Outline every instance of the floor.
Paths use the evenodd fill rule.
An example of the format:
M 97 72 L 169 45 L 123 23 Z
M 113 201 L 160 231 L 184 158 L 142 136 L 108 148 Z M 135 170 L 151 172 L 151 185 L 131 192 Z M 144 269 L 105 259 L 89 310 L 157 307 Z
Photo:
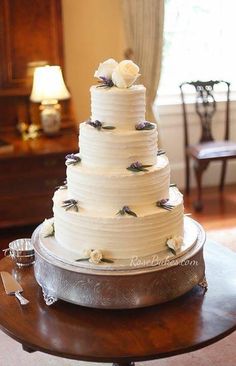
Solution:
M 185 198 L 185 213 L 191 213 L 193 218 L 199 221 L 204 227 L 208 231 L 232 228 L 231 233 L 236 224 L 236 185 L 227 186 L 224 193 L 220 194 L 216 188 L 208 188 L 204 190 L 204 199 L 205 207 L 203 213 L 193 213 L 192 205 L 196 192 L 192 192 L 191 196 Z M 233 334 L 215 344 L 198 351 L 166 359 L 138 363 L 137 366 L 190 366 L 236 366 L 236 331 Z M 3 366 L 34 366 L 75 366 L 79 365 L 84 366 L 95 364 L 62 359 L 47 355 L 37 352 L 33 354 L 28 354 L 22 350 L 20 345 L 1 332 L 0 333 L 0 365 Z M 34 227 L 24 228 L 13 228 L 0 232 L 0 247 L 5 248 L 12 239 L 23 237 L 30 237 Z M 217 232 L 213 234 L 217 236 Z
M 205 188 L 203 191 L 203 196 L 204 208 L 202 212 L 198 213 L 194 212 L 192 205 L 195 199 L 196 195 L 196 191 L 194 189 L 189 196 L 184 196 L 185 212 L 187 213 L 191 213 L 193 218 L 200 222 L 204 226 L 205 230 L 212 230 L 234 227 L 236 227 L 236 185 L 229 185 L 231 186 L 226 186 L 224 192 L 220 193 L 216 187 Z

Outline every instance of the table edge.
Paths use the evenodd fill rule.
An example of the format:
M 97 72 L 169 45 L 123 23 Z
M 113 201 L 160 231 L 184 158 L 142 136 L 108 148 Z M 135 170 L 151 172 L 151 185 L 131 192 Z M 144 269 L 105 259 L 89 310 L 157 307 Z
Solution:
M 158 359 L 167 358 L 179 355 L 196 351 L 211 345 L 225 338 L 229 335 L 236 331 L 236 325 L 228 329 L 224 332 L 211 338 L 196 344 L 179 349 L 180 348 L 167 352 L 161 352 L 157 354 L 153 354 L 142 356 L 129 356 L 119 357 L 115 356 L 110 357 L 102 356 L 98 357 L 94 356 L 88 357 L 81 355 L 75 355 L 62 352 L 63 353 L 58 353 L 49 349 L 43 347 L 37 346 L 32 343 L 26 342 L 22 343 L 22 340 L 21 340 L 5 328 L 0 323 L 0 330 L 5 334 L 22 345 L 36 352 L 40 352 L 54 356 L 67 359 L 71 359 L 80 361 L 93 362 L 103 362 L 107 363 L 120 362 L 136 362 L 153 360 Z

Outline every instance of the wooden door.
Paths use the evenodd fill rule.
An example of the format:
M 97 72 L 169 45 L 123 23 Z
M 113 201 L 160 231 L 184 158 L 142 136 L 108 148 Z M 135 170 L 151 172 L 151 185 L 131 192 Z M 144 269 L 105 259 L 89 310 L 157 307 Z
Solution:
M 28 95 L 30 92 L 29 71 L 29 63 L 36 63 L 44 61 L 52 65 L 62 65 L 62 35 L 61 12 L 61 2 L 57 0 L 0 0 L 0 91 L 0 95 Z

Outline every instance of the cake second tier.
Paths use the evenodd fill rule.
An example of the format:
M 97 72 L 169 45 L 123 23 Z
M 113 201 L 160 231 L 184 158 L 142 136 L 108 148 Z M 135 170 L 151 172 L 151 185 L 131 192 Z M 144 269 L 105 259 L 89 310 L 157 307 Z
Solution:
M 104 167 L 115 169 L 124 169 L 134 162 L 139 161 L 145 164 L 155 165 L 157 161 L 157 125 L 152 124 L 153 129 L 147 130 L 135 130 L 135 128 L 128 130 L 122 130 L 118 129 L 112 130 L 99 130 L 86 123 L 80 123 L 80 156 L 82 160 L 82 164 L 91 168 L 95 167 L 99 168 Z

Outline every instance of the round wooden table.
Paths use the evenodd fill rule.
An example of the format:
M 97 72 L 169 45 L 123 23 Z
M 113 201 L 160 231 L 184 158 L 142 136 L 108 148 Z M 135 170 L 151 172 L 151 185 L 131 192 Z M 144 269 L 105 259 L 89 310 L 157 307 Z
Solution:
M 8 257 L 0 261 L 0 270 L 11 272 L 18 280 L 24 289 L 24 294 L 31 302 L 26 306 L 21 306 L 14 296 L 7 296 L 0 280 L 0 328 L 11 337 L 22 344 L 24 350 L 30 352 L 39 351 L 66 358 L 96 362 L 111 362 L 121 365 L 128 365 L 134 362 L 168 357 L 196 350 L 211 344 L 228 335 L 236 329 L 236 254 L 215 243 L 207 242 L 205 247 L 206 273 L 209 288 L 206 293 L 199 285 L 185 295 L 171 302 L 147 308 L 130 310 L 99 310 L 86 308 L 59 301 L 49 308 L 44 302 L 42 293 L 34 278 L 32 267 L 25 269 L 17 269 Z

